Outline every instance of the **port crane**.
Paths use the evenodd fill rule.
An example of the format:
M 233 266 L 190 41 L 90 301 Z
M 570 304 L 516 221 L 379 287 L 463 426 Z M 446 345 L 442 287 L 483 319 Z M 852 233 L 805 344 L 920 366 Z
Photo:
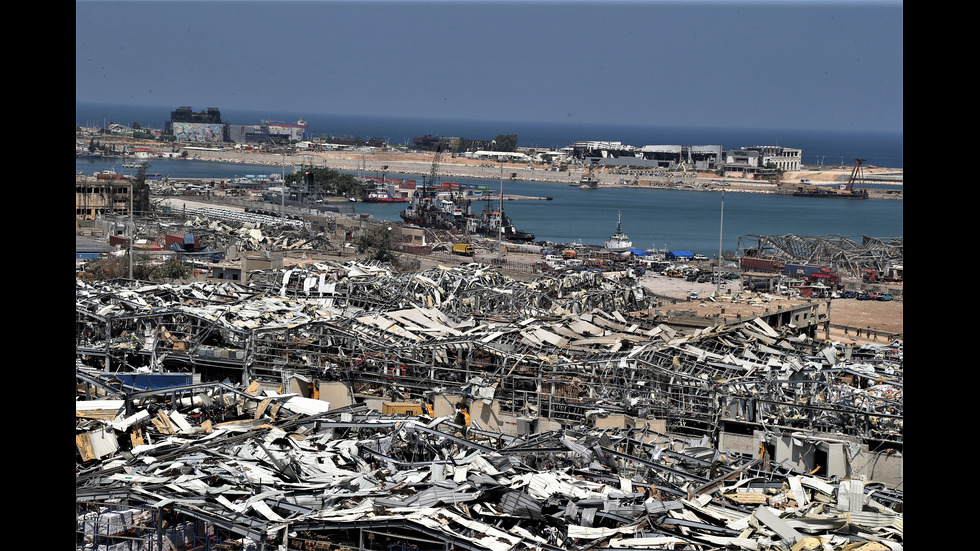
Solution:
M 867 190 L 864 187 L 864 175 L 862 166 L 865 160 L 860 158 L 856 160 L 848 181 L 839 185 L 837 189 L 827 189 L 814 186 L 801 186 L 793 195 L 799 197 L 840 198 L 847 199 L 868 199 L 869 195 Z M 855 184 L 860 184 L 860 189 L 856 189 Z
M 863 164 L 866 160 L 859 158 L 856 159 L 849 179 L 847 184 L 843 184 L 838 188 L 842 191 L 853 194 L 856 193 L 862 193 L 868 195 L 864 187 L 864 175 Z M 861 189 L 856 191 L 854 187 L 856 182 L 860 183 Z

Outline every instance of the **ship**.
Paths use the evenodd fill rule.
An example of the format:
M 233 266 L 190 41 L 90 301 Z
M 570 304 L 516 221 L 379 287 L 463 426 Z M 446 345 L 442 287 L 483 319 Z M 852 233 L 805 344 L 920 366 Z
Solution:
M 390 187 L 381 182 L 380 182 L 371 189 L 366 192 L 362 199 L 363 202 L 370 203 L 406 203 L 410 201 L 407 197 L 396 196 L 392 194 Z
M 827 198 L 848 199 L 868 199 L 869 195 L 867 190 L 864 187 L 864 177 L 862 165 L 866 160 L 857 158 L 848 182 L 840 184 L 836 189 L 811 186 L 800 186 L 792 196 L 801 197 Z M 855 184 L 859 184 L 860 188 L 856 187 Z
M 434 190 L 426 184 L 413 195 L 409 206 L 400 213 L 402 221 L 415 226 L 449 231 L 457 233 L 475 234 L 490 238 L 500 238 L 506 241 L 528 242 L 534 240 L 534 234 L 517 229 L 511 220 L 502 209 L 495 209 L 490 206 L 489 197 L 486 206 L 479 216 L 474 213 L 472 201 L 459 190 L 447 193 Z
M 421 189 L 416 191 L 407 207 L 400 212 L 400 216 L 405 223 L 419 227 L 450 231 L 460 233 L 476 233 L 479 223 L 478 218 L 472 213 L 470 200 L 464 198 L 460 192 L 441 193 L 425 183 Z
M 597 189 L 599 182 L 597 178 L 593 176 L 591 172 L 582 176 L 577 186 L 582 189 Z
M 480 222 L 476 233 L 491 238 L 498 238 L 505 241 L 526 242 L 534 241 L 535 236 L 533 233 L 522 231 L 517 229 L 502 208 L 496 209 L 490 208 L 488 200 L 488 205 L 483 210 L 480 217 Z
M 484 210 L 479 217 L 473 211 L 472 201 L 458 184 L 452 185 L 449 192 L 440 192 L 436 186 L 438 162 L 443 150 L 440 144 L 436 150 L 429 176 L 424 178 L 421 189 L 416 189 L 408 207 L 400 212 L 400 216 L 405 223 L 419 227 L 444 230 L 456 233 L 473 234 L 513 241 L 533 241 L 534 234 L 517 230 L 502 209 L 503 188 L 501 179 L 501 209 L 493 210 L 490 206 L 489 196 Z
M 628 235 L 623 232 L 621 225 L 621 212 L 620 210 L 616 233 L 611 236 L 609 240 L 605 243 L 605 248 L 614 252 L 623 252 L 631 249 L 633 245 Z

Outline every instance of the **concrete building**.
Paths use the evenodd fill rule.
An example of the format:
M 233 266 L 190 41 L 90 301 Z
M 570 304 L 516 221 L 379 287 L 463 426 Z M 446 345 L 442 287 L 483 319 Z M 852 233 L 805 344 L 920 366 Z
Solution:
M 108 214 L 129 214 L 131 181 L 127 178 L 120 177 L 100 179 L 96 177 L 76 177 L 76 220 L 94 220 Z
M 749 152 L 756 152 L 759 154 L 758 161 L 760 167 L 769 167 L 784 171 L 797 171 L 801 169 L 802 149 L 788 148 L 773 145 L 763 146 L 759 146 L 744 147 L 739 150 Z
M 572 156 L 590 162 L 594 160 L 600 166 L 618 166 L 640 168 L 657 168 L 668 169 L 681 166 L 701 170 L 713 170 L 721 166 L 723 159 L 723 151 L 721 145 L 647 145 L 640 147 L 622 144 L 621 142 L 587 141 L 583 142 L 575 142 L 572 147 Z

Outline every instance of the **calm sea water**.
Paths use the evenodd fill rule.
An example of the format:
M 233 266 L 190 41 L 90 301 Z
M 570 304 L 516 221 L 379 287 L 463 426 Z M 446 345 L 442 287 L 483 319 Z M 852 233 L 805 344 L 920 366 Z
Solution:
M 721 235 L 723 252 L 755 244 L 754 236 L 794 234 L 805 236 L 831 235 L 886 238 L 903 236 L 903 200 L 840 201 L 728 192 L 724 194 L 723 219 L 721 192 L 710 192 L 617 188 L 586 190 L 560 183 L 509 181 L 502 182 L 504 193 L 553 198 L 553 200 L 505 201 L 504 209 L 519 229 L 534 233 L 537 240 L 602 245 L 616 229 L 618 213 L 622 212 L 622 226 L 637 248 L 667 248 L 704 254 L 710 257 L 717 254 Z M 279 165 L 263 166 L 188 160 L 153 160 L 148 170 L 177 178 L 232 178 L 238 176 L 282 173 Z M 356 203 L 357 212 L 370 213 L 378 220 L 400 221 L 399 212 L 405 205 Z M 108 168 L 124 173 L 120 162 L 76 160 L 76 171 L 89 173 Z M 500 181 L 453 178 L 457 182 L 485 184 L 499 191 Z M 474 210 L 483 210 L 478 202 Z

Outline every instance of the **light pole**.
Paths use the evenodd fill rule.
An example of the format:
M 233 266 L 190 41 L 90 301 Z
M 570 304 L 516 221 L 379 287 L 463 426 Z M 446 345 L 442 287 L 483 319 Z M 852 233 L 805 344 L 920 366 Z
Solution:
M 135 238 L 135 229 L 133 216 L 134 200 L 134 180 L 131 167 L 131 176 L 129 188 L 129 219 L 130 225 L 129 231 L 130 235 L 129 240 L 129 256 L 128 279 L 132 280 L 133 276 L 133 250 Z
M 722 188 L 721 205 L 721 217 L 719 235 L 719 245 L 717 265 L 716 284 L 716 296 L 720 296 L 721 274 L 722 253 L 723 231 L 724 203 L 724 188 Z
M 281 170 L 281 217 L 285 219 L 285 200 L 286 188 L 284 176 L 285 162 L 285 147 L 280 144 L 281 148 L 282 163 Z

